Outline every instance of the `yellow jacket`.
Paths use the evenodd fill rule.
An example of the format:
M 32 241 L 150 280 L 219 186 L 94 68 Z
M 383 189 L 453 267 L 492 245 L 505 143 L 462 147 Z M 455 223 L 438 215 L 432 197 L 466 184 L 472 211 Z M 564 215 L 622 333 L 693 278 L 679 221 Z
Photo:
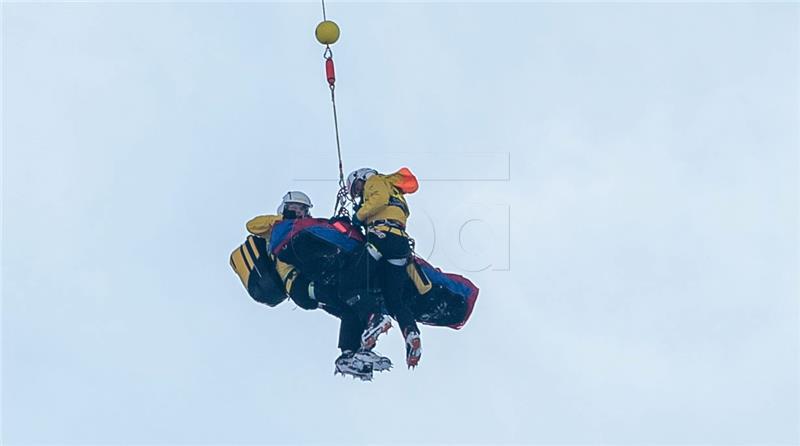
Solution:
M 247 222 L 246 225 L 247 230 L 252 234 L 269 240 L 273 226 L 278 222 L 282 220 L 282 216 L 278 215 L 264 215 L 255 217 Z
M 387 175 L 375 174 L 367 179 L 364 185 L 362 204 L 356 215 L 359 220 L 368 226 L 372 222 L 380 220 L 395 220 L 405 225 L 410 212 L 406 201 L 401 191 L 395 184 L 398 179 L 397 174 Z
M 293 265 L 283 262 L 279 259 L 275 259 L 275 267 L 278 274 L 284 284 L 287 295 L 291 292 L 293 282 L 296 275 L 291 273 L 297 269 Z
M 255 217 L 246 223 L 247 230 L 252 234 L 269 240 L 274 225 L 284 219 L 279 215 L 265 215 Z M 295 268 L 293 265 L 283 262 L 273 257 L 276 270 L 284 284 L 287 293 L 291 292 L 291 287 L 294 277 L 291 273 Z M 291 278 L 293 280 L 287 280 Z

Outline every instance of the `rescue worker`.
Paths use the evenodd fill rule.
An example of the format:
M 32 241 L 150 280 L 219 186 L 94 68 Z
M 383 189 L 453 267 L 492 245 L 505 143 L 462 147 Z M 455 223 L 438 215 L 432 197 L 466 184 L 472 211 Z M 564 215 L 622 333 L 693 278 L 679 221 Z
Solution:
M 262 215 L 253 218 L 246 223 L 246 228 L 252 235 L 257 236 L 269 241 L 273 226 L 284 219 L 296 219 L 310 217 L 310 210 L 313 206 L 310 199 L 307 194 L 299 191 L 289 191 L 283 197 L 280 205 L 277 210 L 277 215 Z M 276 259 L 274 259 L 275 263 L 275 267 L 281 280 L 286 287 L 287 292 L 290 296 L 291 282 L 287 284 L 287 280 L 292 279 L 292 273 L 296 269 L 291 265 Z M 305 309 L 313 309 L 305 307 L 311 307 L 316 308 L 317 306 L 314 302 L 310 302 L 301 295 L 297 299 L 293 299 L 298 306 Z
M 357 200 L 352 219 L 354 225 L 366 228 L 367 248 L 371 259 L 377 263 L 377 270 L 386 307 L 397 321 L 401 329 L 406 348 L 406 360 L 408 367 L 416 367 L 421 357 L 422 351 L 420 333 L 414 315 L 403 299 L 404 282 L 408 279 L 406 268 L 411 256 L 411 250 L 406 229 L 406 223 L 410 213 L 404 194 L 416 192 L 418 185 L 416 179 L 408 169 L 404 168 L 394 174 L 383 175 L 370 168 L 362 168 L 349 173 L 347 180 L 347 187 L 352 199 Z M 386 330 L 376 329 L 376 325 L 386 324 L 382 317 L 372 317 L 369 321 L 362 340 L 362 346 L 374 345 L 377 335 Z M 368 336 L 369 332 L 376 332 L 374 337 Z
M 335 372 L 352 375 L 366 380 L 371 379 L 373 370 L 383 371 L 391 368 L 391 361 L 387 358 L 380 356 L 368 349 L 361 349 L 361 336 L 367 322 L 351 307 L 339 300 L 337 291 L 333 287 L 317 284 L 293 265 L 274 259 L 276 270 L 285 288 L 285 293 L 301 308 L 311 310 L 319 308 L 340 319 L 340 325 L 338 345 L 342 353 L 335 361 Z M 311 217 L 310 210 L 313 206 L 308 195 L 299 191 L 290 191 L 285 194 L 277 211 L 278 215 L 264 215 L 256 217 L 247 222 L 246 226 L 248 231 L 255 236 L 269 240 L 274 225 L 285 219 L 299 219 Z

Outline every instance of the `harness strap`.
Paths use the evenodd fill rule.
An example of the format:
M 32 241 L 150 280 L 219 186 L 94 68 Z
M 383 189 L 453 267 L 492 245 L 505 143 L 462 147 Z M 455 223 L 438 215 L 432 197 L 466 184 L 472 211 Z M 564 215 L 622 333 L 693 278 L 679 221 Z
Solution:
M 370 223 L 370 227 L 381 226 L 386 226 L 404 231 L 405 229 L 405 225 L 399 221 L 395 220 L 387 219 L 377 220 Z

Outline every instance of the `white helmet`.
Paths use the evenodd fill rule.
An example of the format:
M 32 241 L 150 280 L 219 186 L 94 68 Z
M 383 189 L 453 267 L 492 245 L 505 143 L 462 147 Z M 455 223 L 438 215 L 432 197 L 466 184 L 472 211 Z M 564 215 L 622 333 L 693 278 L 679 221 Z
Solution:
M 293 203 L 301 204 L 306 206 L 312 209 L 313 205 L 308 195 L 300 191 L 289 191 L 283 196 L 282 201 L 277 210 L 278 215 L 284 212 L 286 204 Z
M 367 168 L 361 168 L 352 172 L 348 175 L 346 185 L 348 193 L 353 197 L 353 192 L 352 188 L 354 183 L 359 180 L 363 180 L 364 181 L 370 177 L 378 173 L 375 169 Z

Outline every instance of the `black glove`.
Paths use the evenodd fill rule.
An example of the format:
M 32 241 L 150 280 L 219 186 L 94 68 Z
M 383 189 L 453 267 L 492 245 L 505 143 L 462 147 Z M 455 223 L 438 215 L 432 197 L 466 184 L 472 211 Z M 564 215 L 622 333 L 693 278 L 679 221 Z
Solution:
M 359 228 L 364 226 L 362 221 L 357 217 L 357 213 L 354 213 L 351 219 L 353 226 L 358 227 L 360 227 Z

